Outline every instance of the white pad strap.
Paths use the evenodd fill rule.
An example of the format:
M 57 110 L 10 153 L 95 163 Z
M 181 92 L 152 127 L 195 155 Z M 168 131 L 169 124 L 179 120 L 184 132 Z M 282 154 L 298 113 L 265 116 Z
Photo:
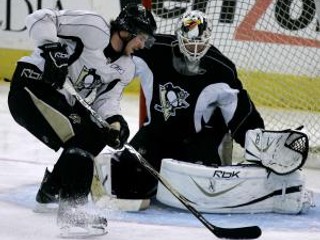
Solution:
M 278 174 L 282 175 L 290 173 L 302 167 L 307 159 L 309 147 L 307 134 L 294 130 L 273 131 L 269 131 L 261 129 L 256 129 L 254 130 L 248 130 L 246 134 L 245 149 L 246 151 L 245 156 L 246 160 L 257 163 Z
M 110 153 L 105 153 L 97 156 L 94 160 L 95 171 L 95 175 L 99 180 L 101 184 L 105 191 L 105 193 L 109 195 L 110 197 L 112 194 L 112 190 L 111 185 L 112 181 L 111 174 L 111 158 L 112 154 Z

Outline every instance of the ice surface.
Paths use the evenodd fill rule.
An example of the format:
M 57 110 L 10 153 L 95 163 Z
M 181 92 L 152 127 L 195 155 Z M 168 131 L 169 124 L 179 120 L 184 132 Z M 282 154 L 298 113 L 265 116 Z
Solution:
M 43 175 L 45 167 L 53 165 L 59 153 L 55 153 L 41 144 L 25 130 L 16 124 L 10 116 L 7 105 L 7 98 L 8 86 L 3 84 L 0 88 L 0 179 L 0 240 L 18 240 L 22 239 L 39 240 L 59 239 L 59 233 L 56 223 L 55 214 L 40 214 L 32 212 L 35 202 L 35 195 Z M 112 211 L 108 209 L 104 211 L 109 220 L 109 233 L 103 237 L 97 237 L 93 239 L 127 240 L 193 240 L 198 239 L 205 240 L 218 239 L 208 230 L 191 214 L 185 211 L 167 207 L 153 201 L 152 208 L 138 213 L 129 213 Z M 260 239 L 281 240 L 320 240 L 320 211 L 318 207 L 320 203 L 320 181 L 319 170 L 306 169 L 307 187 L 314 191 L 316 207 L 312 209 L 308 214 L 296 215 L 266 214 L 204 214 L 205 218 L 215 225 L 223 227 L 238 227 L 252 225 L 257 225 L 261 227 L 263 233 Z M 123 103 L 123 111 L 129 123 L 133 134 L 138 128 L 138 97 L 125 95 Z

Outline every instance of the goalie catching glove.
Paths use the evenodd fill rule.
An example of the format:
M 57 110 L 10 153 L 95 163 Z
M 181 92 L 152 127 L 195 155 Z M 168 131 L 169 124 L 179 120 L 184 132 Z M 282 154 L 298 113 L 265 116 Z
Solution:
M 110 129 L 108 129 L 107 140 L 107 144 L 111 147 L 117 149 L 121 149 L 127 141 L 128 138 L 130 134 L 130 129 L 129 131 L 128 125 L 124 118 L 120 115 L 115 115 L 113 116 L 106 119 L 106 120 L 110 126 Z
M 42 51 L 41 56 L 45 59 L 44 70 L 42 76 L 43 81 L 58 89 L 62 88 L 68 73 L 68 64 L 69 56 L 66 50 L 66 46 L 62 45 L 58 42 L 53 42 L 55 43 L 51 43 L 45 44 L 39 47 Z
M 281 131 L 269 131 L 261 129 L 257 129 L 253 130 L 248 130 L 246 134 L 245 149 L 245 159 L 263 166 L 279 175 L 289 174 L 302 167 L 307 159 L 309 147 L 308 136 L 300 131 L 290 129 Z

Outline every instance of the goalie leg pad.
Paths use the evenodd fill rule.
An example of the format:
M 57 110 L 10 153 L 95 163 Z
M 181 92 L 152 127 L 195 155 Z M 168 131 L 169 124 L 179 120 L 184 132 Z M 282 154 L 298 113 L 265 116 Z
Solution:
M 218 167 L 211 167 L 168 159 L 163 159 L 160 172 L 162 176 L 168 180 L 172 186 L 182 194 L 197 210 L 207 213 L 253 213 L 270 212 L 292 214 L 296 214 L 301 212 L 305 212 L 313 205 L 312 200 L 312 196 L 305 188 L 305 181 L 301 171 L 297 171 L 293 173 L 283 176 L 272 173 L 268 173 L 265 168 L 251 164 L 247 165 L 224 166 Z M 161 202 L 170 206 L 184 209 L 185 207 L 159 182 L 156 198 Z
M 98 155 L 94 160 L 94 178 L 93 183 L 91 189 L 91 193 L 95 193 L 93 197 L 98 197 L 104 195 L 112 195 L 111 184 L 112 179 L 111 176 L 111 161 L 112 153 L 105 153 Z M 94 190 L 93 187 L 97 187 Z
M 150 199 L 120 199 L 112 194 L 112 178 L 111 163 L 113 154 L 108 152 L 98 155 L 94 160 L 95 170 L 93 180 L 91 187 L 91 194 L 92 198 L 97 206 L 104 209 L 113 210 L 133 212 L 147 209 L 150 205 Z

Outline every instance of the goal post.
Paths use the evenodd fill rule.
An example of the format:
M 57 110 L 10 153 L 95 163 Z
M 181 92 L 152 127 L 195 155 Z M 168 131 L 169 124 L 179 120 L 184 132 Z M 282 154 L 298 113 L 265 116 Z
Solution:
M 319 1 L 311 0 L 177 0 L 173 1 L 165 0 L 142 0 L 144 5 L 151 8 L 157 22 L 159 33 L 174 34 L 175 21 L 187 10 L 200 10 L 206 13 L 213 26 L 212 43 L 236 64 L 240 79 L 252 98 L 265 121 L 267 130 L 281 130 L 289 128 L 295 129 L 303 124 L 303 131 L 308 134 L 311 148 L 309 155 L 308 165 L 320 167 L 320 63 L 320 48 Z M 142 103 L 140 110 L 140 123 L 146 114 Z M 241 150 L 234 149 L 235 158 L 241 158 L 243 154 Z

